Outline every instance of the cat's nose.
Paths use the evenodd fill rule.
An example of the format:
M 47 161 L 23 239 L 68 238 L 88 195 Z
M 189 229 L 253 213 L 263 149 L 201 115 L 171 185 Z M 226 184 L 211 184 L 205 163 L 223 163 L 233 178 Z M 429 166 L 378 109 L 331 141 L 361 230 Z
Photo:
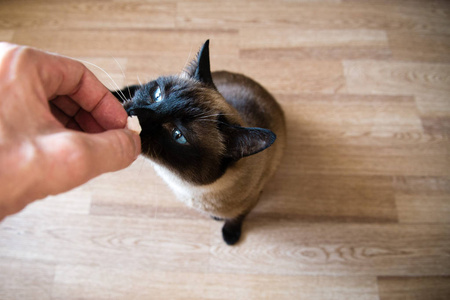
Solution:
M 152 109 L 145 107 L 135 107 L 131 106 L 126 108 L 126 111 L 129 116 L 134 116 L 132 115 L 138 116 L 139 120 L 140 120 L 141 124 L 150 120 L 155 119 L 155 113 Z

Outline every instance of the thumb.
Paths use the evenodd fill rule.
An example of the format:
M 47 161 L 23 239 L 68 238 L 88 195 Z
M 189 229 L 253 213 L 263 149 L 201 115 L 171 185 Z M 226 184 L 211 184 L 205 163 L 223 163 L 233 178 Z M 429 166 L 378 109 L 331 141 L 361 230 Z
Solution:
M 91 179 L 103 173 L 115 171 L 122 169 L 130 165 L 137 157 L 141 150 L 140 136 L 126 129 L 117 129 L 115 130 L 110 130 L 95 134 L 90 134 L 82 132 L 66 131 L 47 136 L 40 146 L 46 158 L 43 167 L 48 176 L 42 184 L 48 188 L 45 194 L 55 194 L 67 191 L 86 182 Z

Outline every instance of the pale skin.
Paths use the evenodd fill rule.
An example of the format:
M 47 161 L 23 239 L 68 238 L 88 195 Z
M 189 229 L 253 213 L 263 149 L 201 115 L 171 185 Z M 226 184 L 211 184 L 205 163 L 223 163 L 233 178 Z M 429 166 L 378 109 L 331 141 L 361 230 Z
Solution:
M 119 170 L 128 166 L 136 159 L 141 150 L 139 135 L 126 129 L 127 114 L 121 105 L 102 83 L 82 64 L 72 59 L 26 47 L 0 42 L 0 220 L 11 214 L 18 212 L 28 204 L 38 199 L 70 190 L 103 173 Z

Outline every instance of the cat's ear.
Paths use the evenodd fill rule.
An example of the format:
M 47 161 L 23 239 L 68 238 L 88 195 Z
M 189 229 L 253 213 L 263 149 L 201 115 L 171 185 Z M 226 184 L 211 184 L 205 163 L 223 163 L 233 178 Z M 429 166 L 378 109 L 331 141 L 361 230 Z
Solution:
M 210 67 L 209 50 L 209 40 L 207 40 L 199 51 L 195 60 L 191 62 L 191 63 L 183 73 L 188 76 L 193 78 L 205 84 L 215 88 L 212 78 Z
M 222 130 L 225 134 L 226 152 L 226 156 L 231 158 L 235 160 L 248 156 L 255 154 L 264 150 L 269 147 L 274 143 L 276 139 L 276 135 L 271 130 L 260 128 L 249 128 L 237 126 L 227 125 L 222 128 Z

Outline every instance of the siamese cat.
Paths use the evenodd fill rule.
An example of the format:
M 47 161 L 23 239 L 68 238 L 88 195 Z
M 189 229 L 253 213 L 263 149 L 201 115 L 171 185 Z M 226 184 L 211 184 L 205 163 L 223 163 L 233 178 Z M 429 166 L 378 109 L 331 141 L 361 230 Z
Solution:
M 142 154 L 151 160 L 158 174 L 163 178 L 173 191 L 177 198 L 189 206 L 204 212 L 217 220 L 226 220 L 222 229 L 223 240 L 229 245 L 235 244 L 240 239 L 242 223 L 245 217 L 257 203 L 264 186 L 274 172 L 282 156 L 285 140 L 285 123 L 283 111 L 274 98 L 260 85 L 244 75 L 223 71 L 210 73 L 209 40 L 207 40 L 191 64 L 180 75 L 161 77 L 143 85 L 130 86 L 113 93 L 120 101 L 120 92 L 127 98 L 123 105 L 129 116 L 137 115 L 141 126 Z

